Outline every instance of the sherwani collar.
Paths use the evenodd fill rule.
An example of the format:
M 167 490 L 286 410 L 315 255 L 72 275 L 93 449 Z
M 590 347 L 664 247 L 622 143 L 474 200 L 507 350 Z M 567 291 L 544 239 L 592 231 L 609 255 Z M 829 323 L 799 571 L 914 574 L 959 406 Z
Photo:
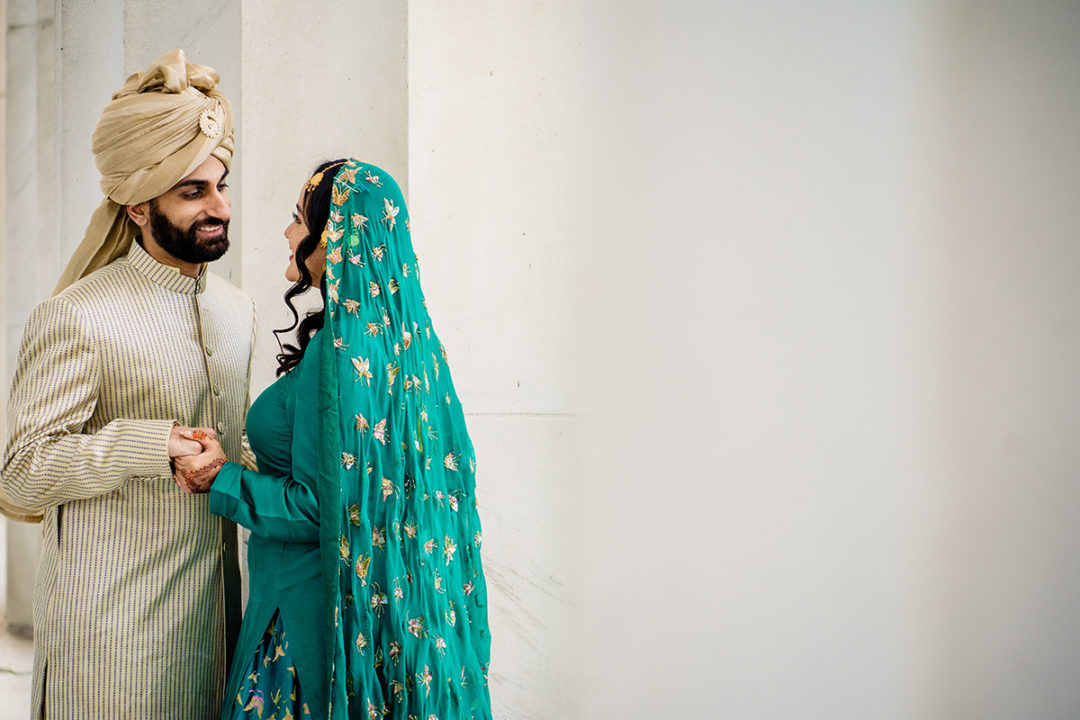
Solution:
M 203 262 L 198 276 L 194 278 L 189 277 L 181 273 L 178 268 L 162 264 L 148 254 L 138 241 L 132 243 L 127 257 L 131 265 L 151 281 L 171 291 L 181 294 L 191 295 L 203 293 L 206 283 L 207 264 Z

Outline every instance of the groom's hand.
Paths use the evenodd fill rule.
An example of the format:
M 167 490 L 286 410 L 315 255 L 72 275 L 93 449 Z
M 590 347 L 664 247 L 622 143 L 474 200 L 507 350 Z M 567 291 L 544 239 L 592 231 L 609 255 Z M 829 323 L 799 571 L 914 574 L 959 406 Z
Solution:
M 171 430 L 168 441 L 168 454 L 170 458 L 188 455 L 197 455 L 203 451 L 203 446 L 198 440 L 189 436 L 193 428 L 185 427 L 178 425 L 174 425 Z

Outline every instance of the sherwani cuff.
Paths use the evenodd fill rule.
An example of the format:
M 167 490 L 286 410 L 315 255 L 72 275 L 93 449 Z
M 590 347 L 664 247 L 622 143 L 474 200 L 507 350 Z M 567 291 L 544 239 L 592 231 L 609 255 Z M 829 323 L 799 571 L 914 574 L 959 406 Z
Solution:
M 131 477 L 151 476 L 156 477 L 172 475 L 168 449 L 169 437 L 175 422 L 171 420 L 151 420 L 119 419 L 113 422 L 120 426 L 116 435 L 116 445 L 113 453 Z

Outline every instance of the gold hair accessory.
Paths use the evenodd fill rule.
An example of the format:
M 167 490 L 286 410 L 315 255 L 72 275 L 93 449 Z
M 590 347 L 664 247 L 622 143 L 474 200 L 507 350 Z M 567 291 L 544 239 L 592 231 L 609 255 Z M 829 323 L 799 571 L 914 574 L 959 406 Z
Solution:
M 306 188 L 306 192 L 312 192 L 318 185 L 321 181 L 323 177 L 323 171 L 320 171 L 311 177 L 307 183 Z
M 342 166 L 345 162 L 343 161 L 327 167 L 313 175 L 306 184 L 306 192 L 310 193 L 310 192 L 314 191 L 322 180 L 326 170 L 331 170 Z

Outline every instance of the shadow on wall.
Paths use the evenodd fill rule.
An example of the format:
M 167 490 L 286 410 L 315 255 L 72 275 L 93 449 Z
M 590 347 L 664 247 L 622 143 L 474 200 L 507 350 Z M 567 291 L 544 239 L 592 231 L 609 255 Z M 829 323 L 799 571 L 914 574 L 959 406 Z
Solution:
M 573 587 L 582 603 L 572 654 L 580 717 L 939 718 L 1075 717 L 1080 710 L 1074 609 L 1080 600 L 1079 530 L 1068 514 L 1080 499 L 1076 481 L 1079 390 L 1072 370 L 1080 361 L 1077 223 L 1080 7 L 1053 2 L 803 6 L 781 2 L 750 7 L 641 4 L 597 11 L 581 65 L 593 138 L 576 180 L 590 191 L 593 304 L 584 309 L 592 334 L 581 363 L 593 397 L 589 479 L 576 497 L 586 521 Z
M 1080 5 L 1064 3 L 991 4 L 954 0 L 940 9 L 937 74 L 938 142 L 935 148 L 935 235 L 940 247 L 942 290 L 937 341 L 942 377 L 939 446 L 948 480 L 943 507 L 935 640 L 936 699 L 943 718 L 1075 717 L 1080 710 L 1080 690 L 1068 679 L 1080 673 L 1079 624 L 1074 610 L 1080 603 L 1080 567 L 1075 561 L 1080 535 L 1072 510 L 1080 503 L 1076 430 L 1080 425 L 1080 389 L 1074 369 L 1080 365 L 1080 297 L 1076 199 L 1080 190 L 1080 148 L 1076 128 L 1080 113 Z

